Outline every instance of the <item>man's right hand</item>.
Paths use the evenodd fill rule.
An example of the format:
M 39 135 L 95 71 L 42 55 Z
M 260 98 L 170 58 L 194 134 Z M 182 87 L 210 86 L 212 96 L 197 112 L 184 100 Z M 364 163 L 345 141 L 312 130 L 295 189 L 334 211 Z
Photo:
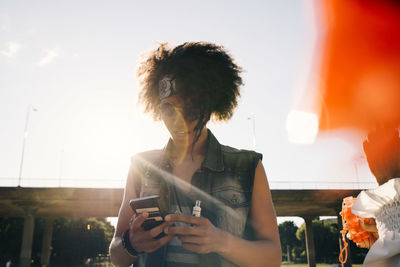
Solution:
M 137 252 L 153 252 L 166 244 L 172 239 L 174 235 L 167 235 L 158 239 L 154 238 L 163 232 L 165 227 L 170 225 L 166 221 L 162 224 L 155 227 L 150 230 L 146 231 L 141 227 L 143 223 L 149 215 L 147 212 L 145 212 L 138 216 L 134 215 L 131 219 L 130 224 L 130 230 L 129 239 L 132 246 Z

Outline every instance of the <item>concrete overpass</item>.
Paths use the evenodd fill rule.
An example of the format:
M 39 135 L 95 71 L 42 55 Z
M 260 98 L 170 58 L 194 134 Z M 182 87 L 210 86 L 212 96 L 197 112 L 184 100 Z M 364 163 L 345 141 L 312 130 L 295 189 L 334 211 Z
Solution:
M 117 217 L 123 194 L 123 189 L 64 188 L 33 188 L 11 187 L 0 187 L 0 216 L 5 217 L 24 217 L 25 219 L 22 245 L 20 257 L 20 266 L 30 266 L 31 250 L 35 217 L 45 218 L 46 222 L 46 230 L 44 234 L 42 252 L 42 264 L 49 265 L 50 249 L 52 235 L 53 219 L 60 217 Z M 341 208 L 341 202 L 344 197 L 352 195 L 356 196 L 361 190 L 271 190 L 273 200 L 277 216 L 298 216 L 304 218 L 306 226 L 306 243 L 309 266 L 315 266 L 315 253 L 313 236 L 311 224 L 312 220 L 318 216 L 337 216 Z

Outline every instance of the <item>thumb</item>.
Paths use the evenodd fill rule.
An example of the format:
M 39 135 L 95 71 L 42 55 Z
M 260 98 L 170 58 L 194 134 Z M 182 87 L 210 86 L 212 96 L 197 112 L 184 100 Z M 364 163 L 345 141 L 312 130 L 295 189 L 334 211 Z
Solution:
M 376 233 L 378 232 L 375 221 L 371 222 L 373 223 L 368 223 L 361 219 L 359 221 L 360 227 L 364 230 L 369 232 Z

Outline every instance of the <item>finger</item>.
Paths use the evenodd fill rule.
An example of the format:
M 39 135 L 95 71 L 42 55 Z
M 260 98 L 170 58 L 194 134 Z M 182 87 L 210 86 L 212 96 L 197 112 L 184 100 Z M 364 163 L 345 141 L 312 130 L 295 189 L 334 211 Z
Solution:
M 135 237 L 133 244 L 132 242 L 132 246 L 139 252 L 144 251 L 148 252 L 152 247 L 153 249 L 156 240 L 151 237 L 150 236 L 148 232 L 144 231 L 143 231 L 135 234 L 136 239 Z
M 377 233 L 378 231 L 375 223 L 367 224 L 369 223 L 364 222 L 364 220 L 360 220 L 359 223 L 361 228 L 366 231 L 374 233 Z
M 371 233 L 373 237 L 373 242 L 375 242 L 379 237 L 379 236 L 378 232 L 373 232 Z
M 362 248 L 368 248 L 367 243 L 366 245 L 365 241 L 361 241 L 363 242 L 356 243 L 357 247 Z
M 183 243 L 181 244 L 187 243 L 201 245 L 205 244 L 205 240 L 207 240 L 202 236 L 198 236 L 186 235 L 182 235 L 184 236 L 179 236 L 179 240 Z
M 197 227 L 185 226 L 168 226 L 170 227 L 166 227 L 164 230 L 165 233 L 171 235 L 195 235 L 199 236 L 204 235 L 204 231 L 201 229 Z
M 165 244 L 165 242 L 168 242 L 173 236 L 174 235 L 171 236 L 167 235 L 158 239 L 155 239 L 151 236 L 150 231 L 151 230 L 147 231 L 142 230 L 135 233 L 132 244 L 133 247 L 139 252 L 145 251 L 148 252 L 158 245 L 161 242 L 160 246 Z
M 146 252 L 153 252 L 166 244 L 175 236 L 172 235 L 167 235 L 159 239 L 154 239 L 146 243 Z
M 168 243 L 174 236 L 175 235 L 165 235 L 164 237 L 160 238 L 157 240 L 158 242 L 159 247 L 161 247 Z
M 186 250 L 192 251 L 200 254 L 205 254 L 211 252 L 203 246 L 198 245 L 194 244 L 186 243 L 181 245 L 183 246 L 182 247 Z
M 166 222 L 167 221 L 172 222 L 182 222 L 197 225 L 206 225 L 208 221 L 208 219 L 201 217 L 197 217 L 189 215 L 181 214 L 170 214 L 165 217 Z
M 146 212 L 145 212 L 140 215 L 136 217 L 135 218 L 133 221 L 131 228 L 133 230 L 137 230 L 141 228 L 141 226 L 146 219 L 148 218 L 149 214 Z
M 155 227 L 148 231 L 149 235 L 153 238 L 157 236 L 165 230 L 163 229 L 167 226 L 167 222 L 166 224 L 165 222 Z

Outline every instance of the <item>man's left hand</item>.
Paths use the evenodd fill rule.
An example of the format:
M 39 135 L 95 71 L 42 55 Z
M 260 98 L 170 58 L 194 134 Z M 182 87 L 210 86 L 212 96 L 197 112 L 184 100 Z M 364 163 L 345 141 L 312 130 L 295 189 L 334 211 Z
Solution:
M 224 244 L 226 245 L 228 234 L 222 230 L 214 226 L 207 218 L 181 214 L 170 214 L 165 217 L 165 221 L 172 223 L 176 222 L 180 222 L 190 224 L 193 226 L 169 226 L 164 229 L 164 232 L 169 235 L 177 235 L 180 240 L 181 240 L 183 248 L 197 253 L 204 254 L 212 252 L 220 252 L 225 247 Z

